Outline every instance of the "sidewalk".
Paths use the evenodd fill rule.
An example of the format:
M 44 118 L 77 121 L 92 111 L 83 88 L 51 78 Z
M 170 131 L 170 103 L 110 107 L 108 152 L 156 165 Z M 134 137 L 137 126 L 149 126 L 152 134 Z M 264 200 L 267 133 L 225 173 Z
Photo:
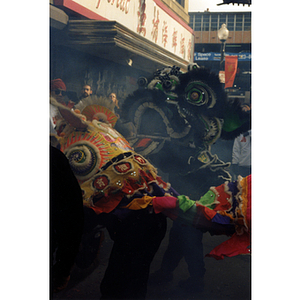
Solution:
M 187 300 L 191 299 L 202 300 L 251 300 L 250 290 L 251 292 L 250 281 L 250 269 L 251 267 L 250 256 L 240 256 L 228 258 L 218 261 L 213 258 L 205 258 L 205 264 L 206 270 L 204 291 L 200 294 L 184 291 L 177 285 L 179 281 L 187 279 L 189 275 L 185 261 L 183 259 L 173 273 L 174 277 L 173 281 L 164 285 L 148 285 L 148 291 L 146 300 Z M 66 290 L 60 292 L 54 295 L 54 300 L 62 299 L 66 300 L 70 299 L 75 300 L 99 300 L 100 296 L 100 283 L 104 275 L 113 241 L 112 243 L 107 232 L 105 232 L 105 239 L 102 245 L 99 257 L 99 263 L 95 270 L 82 281 L 78 283 L 76 269 L 73 271 L 73 275 Z M 172 221 L 168 220 L 168 228 L 167 233 L 152 263 L 150 273 L 152 273 L 159 269 L 164 252 L 168 244 L 168 239 L 169 231 L 172 225 Z M 204 233 L 203 239 L 204 253 L 206 254 L 216 246 L 229 237 L 223 236 L 212 236 L 208 233 Z

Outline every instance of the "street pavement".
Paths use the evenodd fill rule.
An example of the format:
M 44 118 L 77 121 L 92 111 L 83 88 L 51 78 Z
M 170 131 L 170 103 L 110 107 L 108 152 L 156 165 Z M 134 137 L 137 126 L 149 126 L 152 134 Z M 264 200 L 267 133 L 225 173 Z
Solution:
M 181 280 L 186 280 L 189 276 L 187 265 L 183 258 L 173 274 L 173 279 L 170 283 L 164 284 L 148 284 L 148 291 L 146 300 L 187 300 L 191 299 L 202 300 L 251 300 L 251 258 L 248 254 L 239 256 L 217 260 L 213 258 L 204 258 L 206 270 L 204 281 L 204 290 L 201 292 L 196 292 L 183 290 L 178 284 Z M 54 294 L 53 300 L 63 299 L 66 300 L 72 299 L 73 300 L 99 300 L 101 295 L 100 290 L 100 283 L 104 275 L 110 252 L 113 243 L 110 239 L 108 234 L 105 229 L 105 240 L 103 241 L 97 261 L 94 266 L 84 272 L 78 269 L 74 268 L 71 275 L 71 279 L 67 288 L 59 293 Z M 167 233 L 152 263 L 150 273 L 151 274 L 160 268 L 161 261 L 168 244 L 168 238 L 170 229 L 172 225 L 172 221 L 168 219 L 168 228 Z M 212 236 L 208 233 L 203 234 L 203 245 L 205 254 L 209 253 L 213 248 L 228 238 L 227 236 Z

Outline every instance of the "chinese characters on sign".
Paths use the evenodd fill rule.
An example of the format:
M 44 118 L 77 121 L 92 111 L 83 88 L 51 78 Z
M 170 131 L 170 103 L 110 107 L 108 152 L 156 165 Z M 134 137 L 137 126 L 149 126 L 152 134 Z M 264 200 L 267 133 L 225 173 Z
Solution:
M 151 34 L 152 38 L 155 42 L 156 43 L 157 43 L 158 33 L 159 17 L 159 10 L 157 10 L 157 16 L 156 13 L 156 5 L 154 8 L 154 17 L 152 22 L 153 24 L 153 26 Z M 156 16 L 156 20 L 155 18 Z
M 70 0 L 62 2 L 73 10 L 73 3 L 76 3 L 76 10 L 88 18 L 97 19 L 98 15 L 100 20 L 104 20 L 115 21 L 121 24 L 131 31 L 136 33 L 159 46 L 179 57 L 185 60 L 192 61 L 193 47 L 193 31 L 179 16 L 174 13 L 170 7 L 160 0 L 98 0 L 94 1 L 80 0 Z
M 191 39 L 189 39 L 188 43 L 187 52 L 188 56 L 187 58 L 190 62 L 191 57 L 192 45 Z
M 161 42 L 163 47 L 166 48 L 169 42 L 168 37 L 168 26 L 169 28 L 168 22 L 164 19 L 161 23 L 160 16 L 160 11 L 156 5 L 154 5 L 154 9 L 151 27 L 151 38 L 153 42 L 158 43 L 159 35 L 161 31 Z M 146 0 L 138 0 L 139 5 L 137 13 L 138 19 L 137 32 L 145 37 L 146 35 L 147 26 L 146 21 L 147 17 L 146 12 Z M 187 59 L 189 60 L 191 59 L 192 43 L 191 38 L 187 40 L 184 35 L 181 33 L 179 48 L 179 52 L 181 57 L 185 59 L 187 54 Z M 176 53 L 176 48 L 178 44 L 178 36 L 179 32 L 175 27 L 172 35 L 171 46 L 173 49 L 174 53 Z M 114 0 L 106 0 L 109 1 L 116 1 Z M 186 41 L 188 42 L 186 46 Z
M 139 5 L 137 14 L 138 16 L 138 24 L 137 31 L 138 33 L 143 35 L 144 37 L 146 34 L 146 29 L 145 25 L 146 19 L 146 15 L 145 11 L 146 9 L 146 5 L 145 0 L 139 0 Z
M 172 46 L 174 49 L 174 51 L 176 51 L 177 41 L 177 33 L 178 33 L 175 29 L 175 27 L 173 32 L 172 39 Z
M 112 5 L 114 5 L 115 2 L 116 4 L 116 8 L 120 9 L 123 12 L 125 12 L 125 14 L 128 14 L 129 10 L 129 6 L 130 0 L 108 0 L 106 1 Z M 98 4 L 97 4 L 96 8 L 99 8 L 100 2 L 102 0 L 98 0 Z
M 181 54 L 184 59 L 185 57 L 185 45 L 184 43 L 185 39 L 182 35 L 181 33 L 180 46 L 180 54 Z
M 152 40 L 156 43 L 157 43 L 159 31 L 159 25 L 160 21 L 159 16 L 159 10 L 154 7 L 154 17 L 152 21 L 152 29 L 151 34 Z M 188 40 L 188 43 L 186 47 L 185 43 L 186 39 L 182 33 L 181 32 L 181 37 L 179 42 L 180 44 L 180 54 L 185 60 L 186 56 L 186 48 L 187 50 L 188 55 L 187 59 L 189 60 L 191 59 L 191 55 L 192 45 L 191 39 Z M 162 26 L 161 33 L 162 31 L 162 44 L 165 49 L 168 43 L 168 25 L 167 21 L 163 21 Z M 178 38 L 178 29 L 177 31 L 175 27 L 172 35 L 172 47 L 174 50 L 174 52 L 176 52 L 176 48 L 178 44 L 177 40 Z M 138 29 L 138 33 L 140 33 L 139 31 Z
M 167 42 L 168 38 L 168 29 L 167 22 L 165 21 L 163 21 L 162 36 L 162 42 L 164 47 L 166 47 Z

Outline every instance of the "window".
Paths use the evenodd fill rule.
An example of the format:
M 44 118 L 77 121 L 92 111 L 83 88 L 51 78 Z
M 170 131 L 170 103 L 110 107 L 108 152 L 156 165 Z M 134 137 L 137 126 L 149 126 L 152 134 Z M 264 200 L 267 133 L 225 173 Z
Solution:
M 190 27 L 197 31 L 218 31 L 222 25 L 222 24 L 226 24 L 228 30 L 232 32 L 235 31 L 251 31 L 251 12 L 241 13 L 209 13 L 205 12 L 203 13 L 190 13 Z
M 237 15 L 236 16 L 236 25 L 235 30 L 238 31 L 242 31 L 243 29 L 243 15 L 239 14 Z
M 226 24 L 227 26 L 227 15 L 225 14 L 221 14 L 220 13 L 219 18 L 218 30 L 221 28 L 222 24 Z
M 185 4 L 185 0 L 176 0 L 176 2 L 178 2 L 183 8 Z
M 245 14 L 244 17 L 244 31 L 250 31 L 251 29 L 251 14 Z
M 225 14 L 221 14 L 219 18 L 219 28 L 220 28 L 222 24 L 227 24 L 227 19 Z
M 229 31 L 234 31 L 234 19 L 235 15 L 231 14 L 228 15 L 227 27 Z
M 194 28 L 194 24 L 196 16 L 197 15 L 191 14 L 189 14 L 190 18 L 189 26 L 192 28 Z
M 209 26 L 210 16 L 206 14 L 204 15 L 203 16 L 203 24 L 202 31 L 209 31 Z
M 218 15 L 211 15 L 211 31 L 217 31 L 219 29 L 218 26 Z
M 193 30 L 197 31 L 201 31 L 201 23 L 202 15 L 198 14 L 189 14 L 190 16 L 190 21 L 189 25 Z
M 194 32 L 195 31 L 201 31 L 201 22 L 195 22 Z
M 193 15 L 195 16 L 195 20 L 196 22 L 200 22 L 201 24 L 202 15 L 198 14 L 195 14 L 197 15 Z

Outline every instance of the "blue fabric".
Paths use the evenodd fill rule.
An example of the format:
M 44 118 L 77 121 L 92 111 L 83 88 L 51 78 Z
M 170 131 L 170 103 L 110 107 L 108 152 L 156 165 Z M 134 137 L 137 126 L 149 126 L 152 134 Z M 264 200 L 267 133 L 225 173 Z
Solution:
M 223 216 L 217 213 L 212 219 L 211 221 L 216 223 L 223 224 L 230 224 L 230 218 L 226 216 Z

